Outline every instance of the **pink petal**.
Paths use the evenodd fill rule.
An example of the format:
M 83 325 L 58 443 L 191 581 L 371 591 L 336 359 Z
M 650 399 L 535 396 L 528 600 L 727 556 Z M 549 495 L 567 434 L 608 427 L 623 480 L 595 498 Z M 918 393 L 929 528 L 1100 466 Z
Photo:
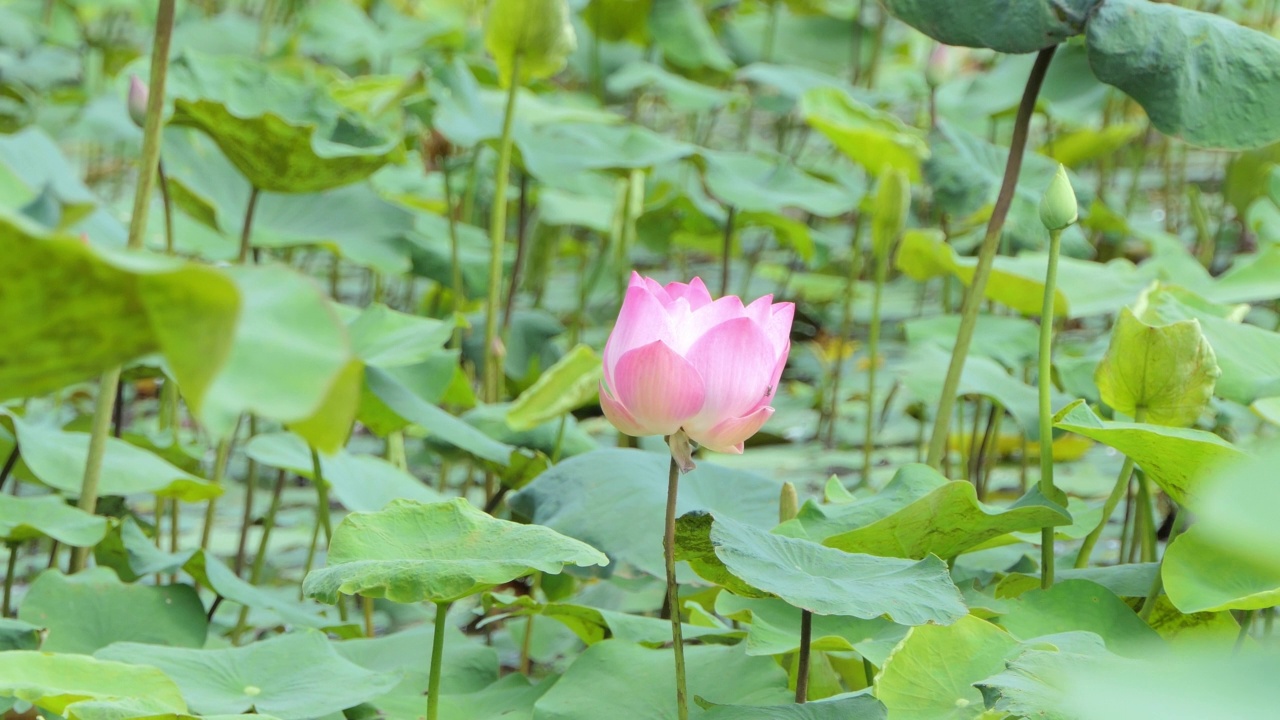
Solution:
M 675 432 L 702 408 L 705 397 L 704 383 L 696 369 L 662 341 L 656 341 L 627 352 L 618 359 L 610 386 L 616 399 L 630 414 L 644 435 L 668 435 Z
M 675 282 L 667 284 L 665 288 L 671 299 L 682 298 L 686 299 L 693 310 L 697 310 L 712 301 L 709 291 L 703 282 L 699 277 L 695 277 L 688 284 Z
M 773 342 L 776 349 L 785 356 L 790 346 L 790 334 L 794 317 L 795 307 L 793 303 L 773 303 L 771 317 L 766 323 L 762 323 L 766 333 Z
M 644 282 L 637 284 L 633 276 L 633 283 L 627 290 L 618 318 L 605 346 L 603 357 L 605 381 L 610 387 L 614 387 L 614 372 L 618 359 L 631 350 L 661 340 L 671 345 L 675 343 L 667 313 L 659 299 L 655 298 Z
M 696 310 L 688 318 L 678 318 L 672 313 L 672 328 L 675 339 L 674 349 L 683 354 L 687 353 L 694 343 L 713 328 L 730 320 L 746 316 L 740 297 L 729 295 L 709 303 Z
M 644 277 L 643 282 L 650 292 L 665 306 L 670 304 L 673 299 L 664 286 L 652 278 Z
M 702 379 L 705 389 L 705 401 L 700 412 L 685 426 L 687 430 L 704 430 L 715 426 L 727 419 L 741 417 L 756 409 L 766 394 L 771 394 L 770 382 L 777 363 L 777 352 L 764 331 L 748 317 L 737 317 L 713 327 L 692 345 L 685 357 Z
M 626 408 L 609 394 L 608 390 L 602 381 L 599 390 L 600 404 L 605 416 L 614 427 L 624 434 L 636 437 L 645 436 L 644 430 Z
M 761 297 L 751 303 L 744 309 L 744 313 L 762 327 L 768 327 L 773 316 L 772 307 L 773 309 L 773 296 L 770 294 Z
M 774 408 L 765 406 L 744 417 L 727 419 L 707 431 L 695 434 L 690 432 L 691 439 L 708 449 L 717 452 L 742 454 L 745 440 L 756 434 L 774 412 Z

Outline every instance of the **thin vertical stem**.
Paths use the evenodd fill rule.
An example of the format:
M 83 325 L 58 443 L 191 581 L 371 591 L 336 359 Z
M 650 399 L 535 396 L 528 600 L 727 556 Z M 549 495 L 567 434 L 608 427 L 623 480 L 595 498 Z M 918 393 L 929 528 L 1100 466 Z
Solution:
M 440 684 L 443 661 L 444 636 L 447 625 L 447 613 L 451 603 L 436 603 L 436 609 L 428 690 L 426 720 L 437 720 L 440 694 Z
M 879 343 L 881 328 L 881 310 L 883 290 L 887 277 L 890 250 L 887 246 L 882 252 L 878 252 L 875 261 L 871 324 L 869 329 L 866 404 L 866 417 L 863 447 L 862 480 L 864 484 L 869 482 L 876 427 L 875 399 L 875 387 L 878 365 Z
M 19 446 L 15 443 L 14 447 L 6 460 L 2 469 L 0 469 L 0 490 L 2 490 L 7 479 L 10 475 L 20 455 L 20 451 Z
M 802 610 L 801 616 L 800 643 L 798 654 L 795 699 L 795 703 L 804 704 L 807 700 L 810 665 L 812 626 L 812 613 L 808 610 Z
M 251 238 L 252 224 L 260 191 L 255 185 L 251 189 L 243 221 L 239 247 L 238 262 L 243 265 L 248 261 L 251 250 Z
M 1039 428 L 1041 450 L 1040 455 L 1040 491 L 1045 498 L 1051 497 L 1054 490 L 1053 474 L 1052 411 L 1051 383 L 1053 330 L 1055 314 L 1056 280 L 1061 237 L 1061 230 L 1051 230 L 1050 235 L 1049 255 L 1044 286 L 1044 296 L 1040 321 L 1038 371 Z M 1046 526 L 1041 530 L 1042 554 L 1041 586 L 1046 589 L 1052 586 L 1054 577 L 1055 545 L 1055 532 L 1053 526 Z
M 528 180 L 528 174 L 522 172 L 518 183 L 519 191 L 517 205 L 516 254 L 510 276 L 508 291 L 502 321 L 502 328 L 504 332 L 509 329 L 520 282 L 520 274 L 527 250 Z
M 12 586 L 15 578 L 16 570 L 16 564 L 18 556 L 18 543 L 7 543 L 8 557 L 7 568 L 4 581 L 3 590 L 3 598 L 0 604 L 0 618 L 4 618 L 9 616 L 11 608 L 11 602 Z
M 1140 609 L 1139 618 L 1144 621 L 1148 620 L 1156 604 L 1157 599 L 1163 589 L 1163 580 L 1162 573 L 1164 556 L 1162 556 L 1153 581 L 1152 586 Z M 1166 542 L 1166 553 L 1180 532 L 1181 516 L 1181 506 L 1175 509 L 1169 536 Z
M 173 205 L 168 183 L 168 179 L 162 161 L 158 161 L 157 170 L 157 177 L 162 203 L 165 237 L 165 253 L 173 256 L 175 252 L 173 226 Z
M 249 583 L 255 585 L 260 581 L 265 562 L 266 552 L 270 536 L 275 524 L 276 517 L 281 503 L 283 491 L 287 478 L 285 470 L 279 470 L 268 510 L 264 517 L 262 533 L 257 550 L 250 570 Z M 236 625 L 232 633 L 233 644 L 237 643 L 246 623 L 248 610 L 247 606 L 242 606 Z
M 497 322 L 501 299 L 503 252 L 506 230 L 506 194 L 509 178 L 512 150 L 512 129 L 518 94 L 519 80 L 520 54 L 516 53 L 513 57 L 498 157 L 490 222 L 491 255 L 483 354 L 485 370 L 484 375 L 484 399 L 488 402 L 496 402 L 500 399 L 502 383 L 501 363 L 497 343 Z
M 1020 173 L 1032 116 L 1035 110 L 1036 100 L 1055 51 L 1055 46 L 1040 51 L 1028 79 L 1015 121 L 1013 137 L 1001 187 L 979 251 L 977 266 L 962 305 L 961 320 L 943 389 L 930 442 L 927 464 L 936 469 L 940 467 L 946 449 L 949 426 L 959 384 L 976 326 L 978 313 L 983 299 L 1003 227 L 1013 200 L 1018 178 Z
M 718 295 L 722 297 L 727 294 L 729 286 L 729 276 L 736 217 L 736 207 L 729 206 L 724 228 L 721 267 L 721 281 Z
M 460 255 L 460 249 L 457 231 L 457 220 L 454 204 L 450 169 L 447 159 L 441 161 L 441 171 L 443 178 L 446 206 L 446 216 L 450 245 L 451 277 L 453 300 L 453 310 L 456 319 L 463 312 L 465 301 L 465 288 L 462 271 Z M 453 332 L 451 344 L 455 349 L 462 347 L 462 328 L 458 327 Z
M 837 356 L 832 368 L 830 409 L 827 414 L 828 420 L 825 445 L 829 450 L 834 447 L 835 433 L 839 413 L 840 387 L 843 369 L 843 361 L 852 335 L 853 311 L 857 280 L 862 272 L 861 236 L 863 231 L 863 215 L 859 214 L 855 221 L 851 246 L 850 267 L 845 279 L 845 288 L 841 312 L 840 337 Z
M 159 164 L 161 132 L 170 43 L 174 19 L 176 0 L 159 0 L 151 58 L 148 101 L 144 125 L 139 177 L 134 199 L 128 237 L 128 249 L 138 250 L 143 248 L 148 216 L 147 209 L 153 193 L 155 180 Z
M 1087 567 L 1092 552 L 1116 508 L 1129 486 L 1134 464 L 1132 458 L 1126 456 L 1111 493 L 1105 502 L 1102 511 L 1102 516 L 1098 525 L 1086 536 L 1078 553 L 1074 566 L 1078 569 Z M 1135 409 L 1134 423 L 1141 423 L 1145 415 L 1145 408 L 1139 407 Z
M 239 430 L 238 423 L 230 438 L 222 440 L 217 447 L 213 470 L 209 481 L 215 485 L 220 486 L 225 475 L 235 435 Z M 213 527 L 215 523 L 217 503 L 216 502 L 217 496 L 212 496 L 207 503 L 201 537 L 200 549 L 204 550 L 208 549 Z
M 1141 520 L 1140 557 L 1142 562 L 1151 562 L 1155 560 L 1156 528 L 1154 521 L 1152 507 L 1152 496 L 1150 490 L 1150 482 L 1145 473 L 1141 473 L 1138 478 L 1138 484 L 1136 516 Z
M 688 720 L 687 692 L 681 616 L 676 575 L 674 553 L 675 547 L 675 520 L 680 469 L 674 457 L 670 462 L 665 524 L 664 544 L 667 592 L 666 602 L 670 610 L 676 681 L 677 716 L 679 720 Z
M 1252 622 L 1255 615 L 1255 609 L 1245 611 L 1240 623 L 1240 629 L 1235 642 L 1232 654 L 1240 652 L 1251 628 Z
M 255 460 L 249 457 L 245 483 L 245 500 L 241 526 L 233 568 L 237 577 L 241 575 L 244 563 L 249 529 L 252 523 L 258 478 L 258 466 Z M 250 414 L 249 421 L 249 434 L 252 438 L 257 432 L 256 418 Z
M 117 366 L 104 372 L 100 379 L 86 463 L 78 505 L 81 510 L 91 514 L 95 514 L 99 491 L 102 466 L 109 434 L 112 415 L 121 368 Z M 84 569 L 90 547 L 73 547 L 69 572 L 73 574 Z

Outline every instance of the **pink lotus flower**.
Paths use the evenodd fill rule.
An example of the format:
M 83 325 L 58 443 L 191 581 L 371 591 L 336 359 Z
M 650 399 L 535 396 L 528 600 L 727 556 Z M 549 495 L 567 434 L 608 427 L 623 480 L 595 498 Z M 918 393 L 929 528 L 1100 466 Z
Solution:
M 744 441 L 756 433 L 775 410 L 769 406 L 787 360 L 794 309 L 793 303 L 773 303 L 769 294 L 744 307 L 741 298 L 731 295 L 713 301 L 701 279 L 665 285 L 634 272 L 616 324 L 604 348 L 600 402 L 606 416 L 620 432 L 633 436 L 672 435 L 682 430 L 694 441 L 713 451 L 742 453 Z

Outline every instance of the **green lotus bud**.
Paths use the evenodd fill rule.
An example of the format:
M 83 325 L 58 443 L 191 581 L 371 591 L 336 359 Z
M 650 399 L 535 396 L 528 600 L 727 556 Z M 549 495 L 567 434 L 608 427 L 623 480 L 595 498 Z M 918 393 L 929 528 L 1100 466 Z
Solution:
M 779 502 L 779 522 L 784 523 L 794 518 L 798 515 L 799 505 L 798 495 L 795 486 L 789 482 L 785 482 L 782 487 Z
M 1078 208 L 1077 199 L 1068 177 L 1064 166 L 1059 164 L 1058 169 L 1043 197 L 1040 206 L 1040 218 L 1045 227 L 1051 231 L 1060 231 L 1076 222 L 1078 218 Z
M 885 171 L 880 177 L 873 205 L 872 228 L 873 251 L 878 258 L 887 253 L 905 229 L 911 202 L 911 190 L 909 181 L 905 173 L 897 168 Z
M 550 76 L 561 70 L 576 47 L 576 36 L 570 18 L 570 11 L 567 0 L 491 0 L 485 31 L 485 45 L 496 61 L 501 83 L 504 87 Z

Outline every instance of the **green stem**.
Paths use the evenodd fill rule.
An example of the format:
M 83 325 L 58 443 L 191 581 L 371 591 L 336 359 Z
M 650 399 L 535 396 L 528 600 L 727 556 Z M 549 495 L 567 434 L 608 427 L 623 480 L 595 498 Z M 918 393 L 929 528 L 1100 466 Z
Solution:
M 863 216 L 859 214 L 855 222 L 851 245 L 850 268 L 845 280 L 845 286 L 841 313 L 840 340 L 836 359 L 832 366 L 831 395 L 826 432 L 825 446 L 829 449 L 833 448 L 835 443 L 835 429 L 838 419 L 840 395 L 840 387 L 843 370 L 843 362 L 853 330 L 853 305 L 856 292 L 856 282 L 862 271 L 862 255 L 860 251 L 861 237 L 864 225 Z
M 279 470 L 277 476 L 270 505 L 263 521 L 263 528 L 257 551 L 252 564 L 249 577 L 250 584 L 256 585 L 260 580 L 265 564 L 266 552 L 269 540 L 281 502 L 287 475 L 284 470 Z M 236 625 L 232 633 L 232 644 L 238 644 L 238 640 L 247 622 L 248 606 L 242 606 Z
M 252 223 L 254 216 L 258 199 L 261 192 L 256 186 L 251 189 L 243 221 L 239 247 L 238 260 L 239 264 L 244 264 L 248 262 L 251 251 L 251 243 L 250 239 L 252 227 Z
M 161 132 L 170 42 L 174 20 L 176 0 L 159 0 L 151 58 L 148 101 L 144 125 L 139 178 L 135 193 L 128 237 L 128 249 L 138 250 L 143 248 L 148 216 L 147 210 L 153 193 L 155 180 L 159 165 Z
M 868 362 L 866 400 L 867 405 L 863 447 L 862 480 L 864 484 L 869 482 L 876 424 L 875 402 L 874 402 L 881 328 L 881 310 L 883 289 L 887 278 L 890 250 L 887 246 L 875 259 L 874 286 L 872 301 L 872 314 L 868 340 Z
M 242 520 L 233 568 L 237 578 L 241 575 L 244 563 L 249 529 L 252 523 L 254 505 L 258 479 L 258 465 L 251 456 L 248 460 L 245 484 L 245 499 Z M 249 435 L 251 439 L 257 432 L 256 418 L 250 414 L 249 423 Z
M 1129 485 L 1134 466 L 1132 458 L 1126 456 L 1111 493 L 1104 503 L 1100 523 L 1085 538 L 1076 559 L 1074 567 L 1078 569 L 1086 568 L 1093 550 L 1120 501 L 1125 495 Z M 1145 408 L 1139 407 L 1135 409 L 1134 422 L 1141 423 L 1145 416 Z
M 1053 473 L 1054 467 L 1052 435 L 1052 349 L 1056 291 L 1056 280 L 1062 230 L 1050 231 L 1049 254 L 1044 286 L 1044 295 L 1040 319 L 1038 371 L 1040 462 L 1041 473 L 1039 485 L 1042 495 L 1047 498 L 1052 497 L 1054 489 Z M 1051 587 L 1054 579 L 1055 543 L 1054 526 L 1045 526 L 1041 531 L 1042 553 L 1041 586 L 1045 589 Z
M 518 53 L 513 56 L 508 94 L 506 100 L 490 221 L 490 237 L 491 249 L 488 302 L 485 323 L 484 348 L 484 399 L 488 402 L 498 402 L 501 394 L 501 363 L 497 346 L 497 320 L 501 304 L 502 266 L 506 227 L 506 194 L 509 178 L 512 150 L 512 127 L 518 97 L 520 57 Z
M 447 613 L 451 603 L 436 603 L 436 609 L 428 690 L 426 720 L 437 720 L 440 694 L 440 684 L 443 661 L 444 637 L 447 624 Z
M 0 602 L 0 618 L 4 618 L 9 616 L 11 607 L 11 599 L 12 587 L 16 572 L 16 564 L 18 556 L 18 544 L 12 542 L 7 543 L 8 557 L 7 568 L 4 581 L 2 602 Z
M 220 486 L 225 475 L 234 439 L 239 428 L 238 423 L 231 436 L 218 444 L 216 452 L 214 465 L 210 480 L 212 484 Z M 215 523 L 217 501 L 217 495 L 209 499 L 206 509 L 202 531 L 200 548 L 204 551 L 208 549 L 213 527 Z
M 1144 622 L 1148 620 L 1156 604 L 1156 600 L 1163 589 L 1162 573 L 1164 557 L 1162 556 L 1150 590 L 1141 607 L 1139 616 Z M 1175 509 L 1174 516 L 1169 536 L 1166 542 L 1166 554 L 1179 533 L 1181 518 L 1181 507 Z
M 332 529 L 329 490 L 329 483 L 324 479 L 319 452 L 312 446 L 310 450 L 313 474 L 313 481 L 317 490 L 317 523 L 319 528 L 323 529 L 326 547 L 332 542 Z M 340 600 L 337 604 L 341 621 L 345 622 L 347 618 L 346 604 Z
M 441 171 L 443 178 L 446 206 L 446 215 L 450 245 L 451 276 L 453 299 L 454 322 L 463 313 L 465 302 L 465 288 L 460 257 L 460 249 L 457 230 L 457 220 L 454 205 L 450 170 L 447 158 L 441 162 Z M 456 349 L 462 348 L 462 328 L 457 327 L 452 334 L 451 346 Z
M 946 449 L 949 426 L 956 400 L 956 394 L 977 322 L 978 313 L 982 303 L 1003 227 L 1012 203 L 1023 160 L 1029 128 L 1038 95 L 1056 48 L 1053 46 L 1040 51 L 1028 79 L 1017 114 L 1011 146 L 1000 190 L 979 252 L 977 265 L 968 291 L 962 304 L 961 320 L 941 396 L 930 443 L 927 464 L 936 469 L 940 468 Z
M 167 175 L 162 161 L 158 161 L 157 168 L 157 177 L 162 203 L 165 237 L 165 253 L 172 256 L 175 252 L 173 226 L 173 205 L 168 183 Z
M 736 222 L 736 208 L 729 205 L 723 234 L 721 268 L 721 281 L 718 295 L 722 297 L 727 294 L 729 286 L 730 261 L 732 256 L 733 238 Z
M 807 702 L 811 649 L 812 625 L 812 613 L 808 610 L 802 610 L 800 634 L 800 644 L 798 654 L 795 697 L 795 703 L 802 704 Z
M 91 514 L 95 514 L 98 497 L 103 460 L 110 429 L 112 413 L 117 392 L 118 383 L 121 373 L 121 367 L 117 366 L 104 372 L 100 379 L 97 399 L 93 419 L 87 458 L 78 505 L 81 510 Z M 73 574 L 84 569 L 90 547 L 73 547 L 69 572 Z
M 688 720 L 687 691 L 681 615 L 675 567 L 675 518 L 680 470 L 674 456 L 670 462 L 665 524 L 664 543 L 667 592 L 667 604 L 670 610 L 675 670 L 677 711 L 678 720 Z
M 1141 550 L 1140 557 L 1142 562 L 1151 562 L 1155 560 L 1156 528 L 1154 522 L 1152 507 L 1152 496 L 1150 490 L 1150 482 L 1145 473 L 1140 473 L 1138 477 L 1138 505 L 1136 510 L 1137 516 L 1141 521 Z

